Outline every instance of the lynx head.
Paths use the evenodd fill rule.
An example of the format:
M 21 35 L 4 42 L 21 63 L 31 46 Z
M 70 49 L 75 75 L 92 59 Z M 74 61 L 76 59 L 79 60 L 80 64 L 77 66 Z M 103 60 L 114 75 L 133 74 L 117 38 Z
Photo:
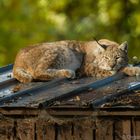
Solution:
M 107 70 L 110 71 L 115 71 L 115 72 L 119 70 L 120 68 L 124 67 L 128 64 L 127 49 L 128 51 L 127 42 L 125 42 L 120 45 L 112 41 L 107 40 L 103 39 L 102 40 L 98 40 L 100 41 L 96 43 L 98 44 L 97 46 L 102 50 L 96 57 L 95 62 L 94 60 L 94 65 L 100 68 L 101 69 Z

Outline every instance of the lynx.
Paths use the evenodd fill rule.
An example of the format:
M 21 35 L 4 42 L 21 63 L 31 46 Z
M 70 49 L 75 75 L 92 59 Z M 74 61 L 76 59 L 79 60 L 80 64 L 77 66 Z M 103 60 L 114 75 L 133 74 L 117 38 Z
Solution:
M 16 57 L 14 66 L 13 71 L 13 76 L 18 80 L 21 82 L 25 83 L 30 82 L 34 80 L 41 80 L 45 81 L 63 77 L 70 78 L 75 78 L 76 76 L 76 71 L 79 70 L 80 75 L 99 77 L 105 77 L 110 76 L 114 74 L 119 71 L 122 71 L 128 75 L 132 76 L 135 75 L 140 75 L 140 68 L 138 67 L 129 67 L 128 64 L 128 59 L 127 50 L 128 52 L 127 42 L 125 42 L 119 45 L 118 43 L 106 39 L 102 39 L 98 41 L 68 41 L 70 40 L 62 41 L 50 42 L 39 44 L 33 45 L 24 49 L 20 50 Z

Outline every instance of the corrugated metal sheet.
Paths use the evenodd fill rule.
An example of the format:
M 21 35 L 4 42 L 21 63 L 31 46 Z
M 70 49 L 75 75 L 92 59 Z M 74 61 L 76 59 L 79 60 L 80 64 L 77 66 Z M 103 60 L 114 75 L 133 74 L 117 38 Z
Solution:
M 121 107 L 123 105 L 122 104 L 116 104 L 115 101 L 117 102 L 117 98 L 123 101 L 126 97 L 131 97 L 132 102 L 131 103 L 133 102 L 133 98 L 135 97 L 135 101 L 136 103 L 136 99 L 140 101 L 139 97 L 139 93 L 138 91 L 140 88 L 140 79 L 137 77 L 129 77 L 123 74 L 124 73 L 119 73 L 113 76 L 106 78 L 102 79 L 98 79 L 86 77 L 84 78 L 72 80 L 64 79 L 59 79 L 53 80 L 49 82 L 34 82 L 27 84 L 23 84 L 19 83 L 16 79 L 12 78 L 12 66 L 14 65 L 10 65 L 0 68 L 0 107 L 41 107 L 45 108 L 51 106 L 61 107 L 64 106 L 68 106 L 73 107 L 71 106 L 84 107 L 99 108 L 114 107 L 113 103 L 114 105 L 115 103 L 115 107 Z M 139 105 L 132 104 L 126 103 L 126 106 L 124 103 L 123 107 L 139 107 Z

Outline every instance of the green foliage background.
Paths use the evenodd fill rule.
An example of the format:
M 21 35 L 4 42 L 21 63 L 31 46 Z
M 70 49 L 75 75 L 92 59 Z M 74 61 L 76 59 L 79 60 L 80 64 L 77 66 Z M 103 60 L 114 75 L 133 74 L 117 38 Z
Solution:
M 107 38 L 116 41 L 120 43 L 127 40 L 129 45 L 129 57 L 135 56 L 140 57 L 139 51 L 140 51 L 140 14 L 140 0 L 84 0 L 0 0 L 0 66 L 10 63 L 14 62 L 15 55 L 19 49 L 28 45 L 31 44 L 47 41 L 51 41 L 68 39 L 83 40 L 92 40 L 94 36 L 98 39 L 103 38 Z

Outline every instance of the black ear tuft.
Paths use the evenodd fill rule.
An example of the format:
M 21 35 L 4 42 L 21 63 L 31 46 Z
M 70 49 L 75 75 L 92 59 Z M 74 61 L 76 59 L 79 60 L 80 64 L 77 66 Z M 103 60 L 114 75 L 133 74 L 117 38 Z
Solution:
M 107 48 L 107 46 L 103 44 L 99 44 L 98 42 L 99 45 L 105 49 Z
M 99 43 L 95 37 L 94 39 L 98 44 L 99 45 L 104 49 L 108 48 L 107 47 L 106 45 L 102 44 Z

